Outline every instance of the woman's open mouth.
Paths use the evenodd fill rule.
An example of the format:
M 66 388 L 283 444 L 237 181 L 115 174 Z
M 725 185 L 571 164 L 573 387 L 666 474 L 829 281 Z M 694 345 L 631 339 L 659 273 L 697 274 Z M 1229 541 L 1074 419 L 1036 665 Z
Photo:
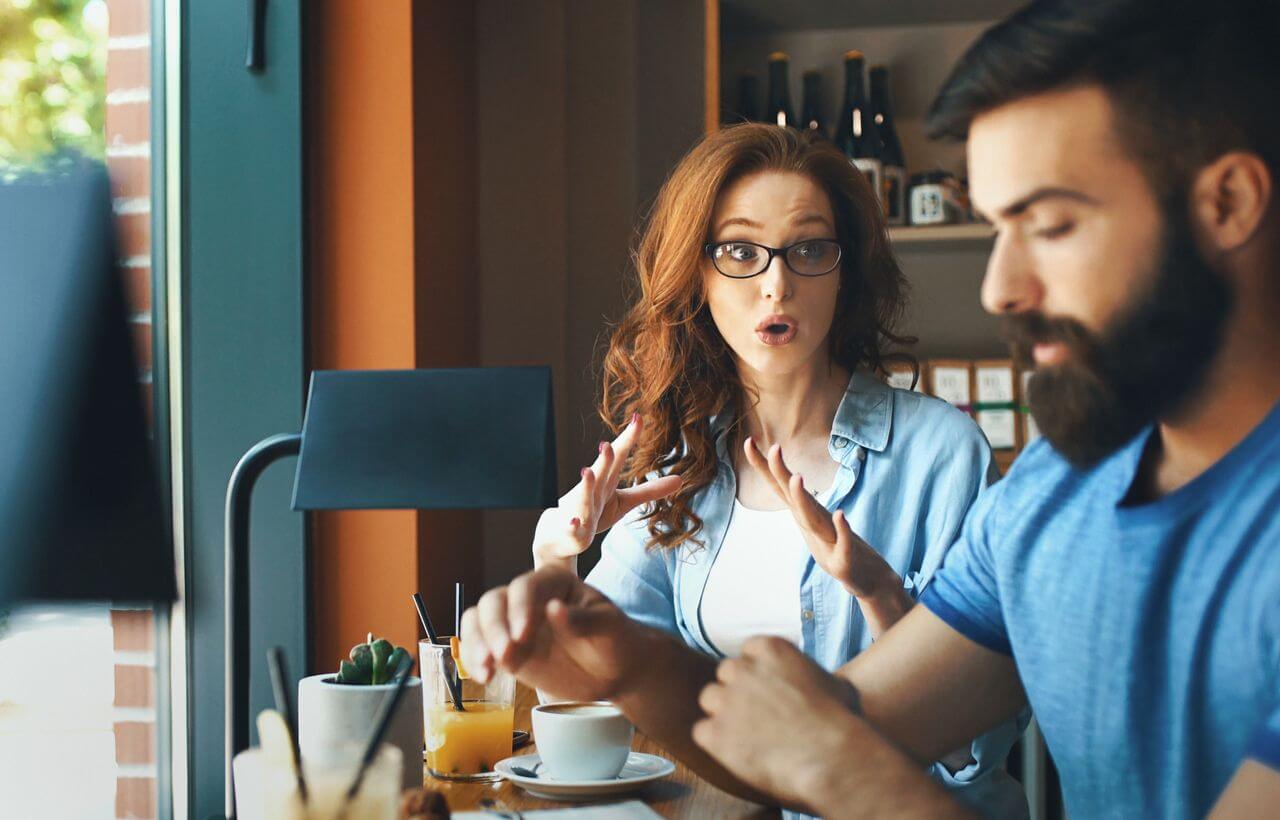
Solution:
M 772 315 L 764 318 L 757 326 L 755 330 L 758 337 L 764 344 L 771 346 L 780 346 L 789 343 L 795 336 L 799 325 L 792 317 L 784 315 Z

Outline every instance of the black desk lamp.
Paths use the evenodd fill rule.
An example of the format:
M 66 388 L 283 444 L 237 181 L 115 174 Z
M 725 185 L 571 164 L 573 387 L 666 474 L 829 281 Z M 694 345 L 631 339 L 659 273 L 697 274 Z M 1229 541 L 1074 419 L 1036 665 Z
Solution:
M 226 813 L 234 817 L 231 760 L 248 745 L 249 557 L 250 499 L 256 481 L 269 465 L 282 458 L 299 454 L 292 507 L 296 510 L 374 509 L 484 509 L 545 507 L 555 503 L 554 423 L 548 367 L 387 371 L 318 371 L 313 374 L 302 432 L 270 436 L 249 449 L 231 473 L 226 502 Z
M 29 176 L 0 185 L 0 607 L 16 601 L 80 599 L 140 602 L 172 602 L 176 595 L 173 555 L 148 444 L 144 409 L 128 331 L 124 298 L 117 271 L 110 189 L 105 168 L 86 162 L 61 173 Z

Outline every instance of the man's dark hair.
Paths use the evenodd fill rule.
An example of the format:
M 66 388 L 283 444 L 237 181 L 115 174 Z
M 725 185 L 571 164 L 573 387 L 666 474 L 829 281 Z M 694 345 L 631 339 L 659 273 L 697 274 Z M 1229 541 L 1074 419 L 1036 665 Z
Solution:
M 1122 116 L 1115 119 L 1119 138 L 1157 192 L 1166 194 L 1188 182 L 1190 172 L 1231 149 L 1257 153 L 1280 179 L 1280 14 L 1277 0 L 1036 0 L 985 32 L 960 59 L 932 106 L 925 126 L 930 138 L 965 139 L 974 117 L 1004 104 L 1041 92 L 1095 84 L 1101 86 Z

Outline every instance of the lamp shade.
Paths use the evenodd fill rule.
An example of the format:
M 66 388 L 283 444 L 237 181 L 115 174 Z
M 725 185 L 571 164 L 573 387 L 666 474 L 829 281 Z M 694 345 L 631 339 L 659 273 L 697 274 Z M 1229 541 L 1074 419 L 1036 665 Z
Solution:
M 546 507 L 556 503 L 556 481 L 550 369 L 543 367 L 501 367 L 492 368 L 379 371 L 318 371 L 313 374 L 304 424 L 293 502 L 294 509 L 480 509 Z
M 115 247 L 109 183 L 102 167 L 86 163 L 55 175 L 33 175 L 0 186 L 0 523 L 0 604 L 31 600 L 86 599 L 125 601 L 170 601 L 176 596 L 173 554 L 162 513 L 120 283 L 115 266 Z

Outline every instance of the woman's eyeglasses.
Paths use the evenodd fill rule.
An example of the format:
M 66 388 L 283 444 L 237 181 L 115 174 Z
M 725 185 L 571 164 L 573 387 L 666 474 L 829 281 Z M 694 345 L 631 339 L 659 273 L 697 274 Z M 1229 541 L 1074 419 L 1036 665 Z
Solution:
M 781 256 L 790 270 L 801 276 L 820 276 L 831 272 L 837 267 L 841 259 L 841 247 L 838 241 L 829 239 L 812 239 L 798 242 L 782 248 L 773 248 L 756 243 L 735 241 L 705 244 L 704 251 L 719 273 L 730 278 L 743 279 L 757 276 L 766 270 L 775 256 Z

